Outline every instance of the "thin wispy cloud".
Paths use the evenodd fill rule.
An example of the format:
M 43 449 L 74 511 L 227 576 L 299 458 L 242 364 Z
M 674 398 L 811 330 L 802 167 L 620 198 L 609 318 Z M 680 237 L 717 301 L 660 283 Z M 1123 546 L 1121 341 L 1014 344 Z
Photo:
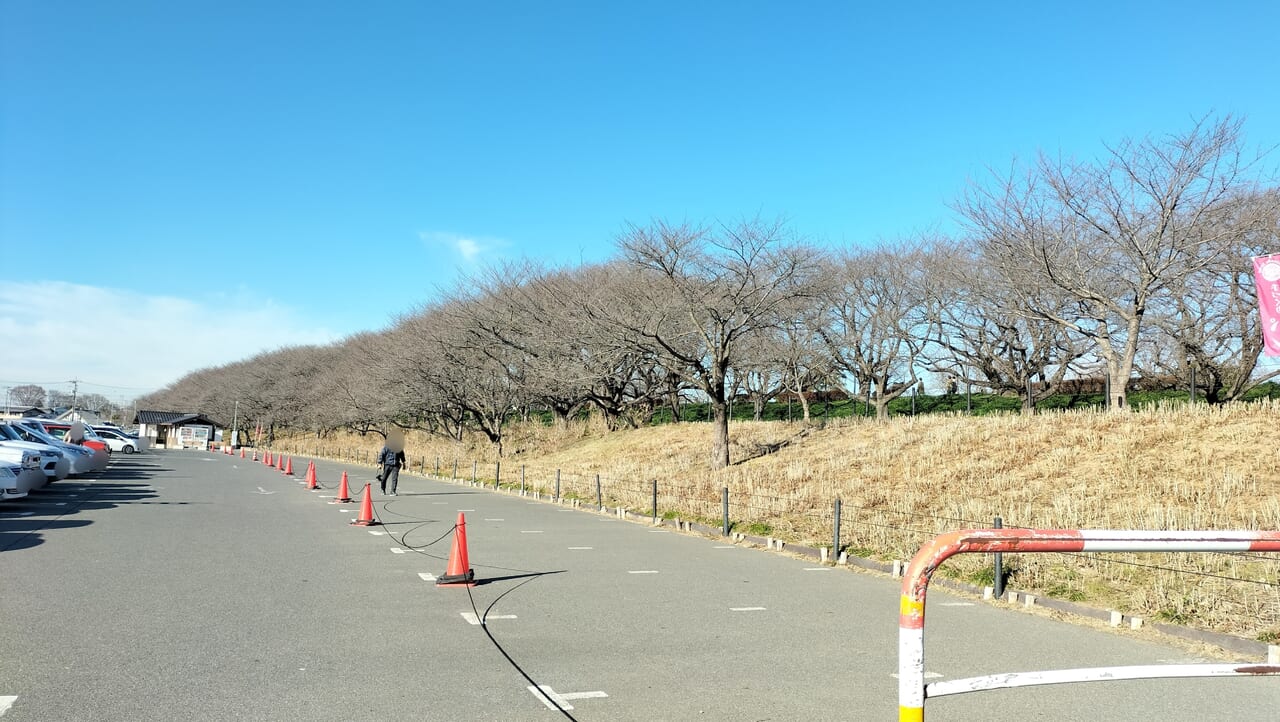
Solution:
M 501 256 L 509 244 L 501 239 L 481 237 L 448 232 L 426 231 L 419 233 L 419 237 L 429 249 L 442 250 L 468 265 L 480 263 Z
M 264 350 L 286 346 L 330 343 L 339 335 L 303 319 L 297 311 L 272 301 L 220 298 L 214 303 L 202 300 L 54 281 L 0 282 L 0 377 L 6 382 L 45 382 L 78 379 L 92 383 L 143 392 L 159 388 L 196 369 L 242 360 Z

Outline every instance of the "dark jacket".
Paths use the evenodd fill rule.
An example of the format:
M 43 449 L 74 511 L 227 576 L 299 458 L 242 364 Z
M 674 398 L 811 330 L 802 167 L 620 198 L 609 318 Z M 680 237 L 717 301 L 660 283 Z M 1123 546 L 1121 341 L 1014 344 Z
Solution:
M 406 454 L 402 451 L 394 451 L 385 446 L 380 453 L 378 459 L 379 463 L 385 467 L 395 466 L 402 469 L 406 466 Z

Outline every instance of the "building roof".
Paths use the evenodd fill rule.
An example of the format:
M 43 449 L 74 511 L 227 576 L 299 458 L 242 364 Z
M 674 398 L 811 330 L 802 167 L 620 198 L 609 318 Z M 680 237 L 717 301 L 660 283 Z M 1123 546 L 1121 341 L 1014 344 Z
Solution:
M 221 426 L 199 413 L 183 412 L 138 410 L 132 423 L 138 424 L 178 426 L 185 425 L 198 425 Z

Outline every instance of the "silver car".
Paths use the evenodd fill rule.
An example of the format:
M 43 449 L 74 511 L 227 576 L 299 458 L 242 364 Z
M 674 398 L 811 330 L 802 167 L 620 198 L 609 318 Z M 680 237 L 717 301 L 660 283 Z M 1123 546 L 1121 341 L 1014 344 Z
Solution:
M 9 447 L 34 451 L 40 455 L 40 468 L 49 482 L 65 479 L 71 472 L 71 463 L 67 456 L 60 450 L 48 444 L 27 441 L 14 429 L 7 424 L 0 423 L 0 447 Z
M 84 447 L 59 441 L 45 433 L 29 426 L 22 424 L 8 424 L 9 428 L 15 431 L 26 441 L 48 445 L 62 452 L 71 461 L 69 473 L 73 476 L 102 470 L 107 465 L 107 458 L 105 453 L 100 453 Z

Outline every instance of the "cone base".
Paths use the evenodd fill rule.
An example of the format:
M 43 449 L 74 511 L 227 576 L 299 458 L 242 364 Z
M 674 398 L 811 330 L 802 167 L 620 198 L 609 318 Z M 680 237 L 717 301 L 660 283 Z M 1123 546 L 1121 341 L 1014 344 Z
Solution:
M 350 498 L 344 498 L 340 499 L 336 499 L 329 502 L 329 504 L 339 504 L 354 503 L 354 500 Z
M 355 526 L 374 526 L 381 525 L 381 522 L 374 520 L 357 520 L 350 523 L 350 525 Z
M 477 585 L 474 579 L 474 570 L 470 569 L 463 574 L 450 575 L 446 574 L 438 578 L 436 582 L 436 586 L 458 586 L 473 587 Z

